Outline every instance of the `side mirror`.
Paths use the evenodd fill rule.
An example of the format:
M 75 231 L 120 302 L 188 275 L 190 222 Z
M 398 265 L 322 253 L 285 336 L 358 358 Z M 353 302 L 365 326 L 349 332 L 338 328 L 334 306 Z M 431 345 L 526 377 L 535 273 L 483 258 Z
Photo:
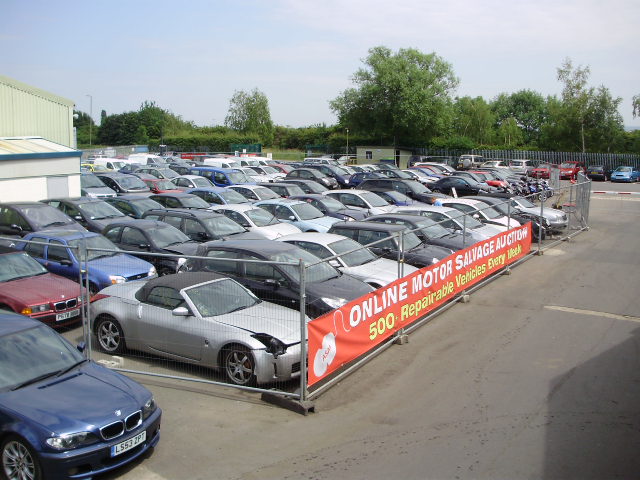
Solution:
M 480 215 L 477 213 L 473 215 L 473 218 L 477 220 L 480 219 Z
M 61 261 L 60 259 L 60 264 L 64 266 L 71 266 L 72 264 L 72 262 L 68 259 L 62 259 Z
M 175 316 L 180 316 L 184 317 L 189 316 L 191 315 L 189 310 L 185 307 L 178 307 L 172 310 L 172 314 Z
M 150 245 L 148 244 L 142 243 L 137 246 L 141 249 L 150 250 Z
M 329 265 L 336 268 L 340 268 L 342 266 L 338 260 L 337 259 L 333 259 L 328 261 Z
M 76 348 L 80 353 L 84 353 L 84 352 L 86 349 L 86 342 L 79 342 L 81 343 L 77 344 Z
M 264 284 L 266 286 L 276 289 L 280 286 L 277 280 L 275 279 L 269 278 L 271 279 L 265 279 Z
M 287 218 L 291 221 L 295 221 L 296 219 L 296 217 L 292 215 Z
M 195 240 L 206 240 L 210 238 L 210 236 L 207 232 L 203 232 L 201 231 L 196 233 L 196 237 Z
M 21 232 L 23 231 L 22 227 L 16 224 L 11 224 L 10 227 L 13 230 L 17 230 L 15 231 Z

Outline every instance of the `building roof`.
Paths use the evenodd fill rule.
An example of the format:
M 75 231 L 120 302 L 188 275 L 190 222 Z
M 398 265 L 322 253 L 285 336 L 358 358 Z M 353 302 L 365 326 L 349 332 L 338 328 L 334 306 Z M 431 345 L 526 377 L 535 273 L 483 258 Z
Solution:
M 53 158 L 80 157 L 82 152 L 54 142 L 52 142 L 41 137 L 0 137 L 0 159 L 8 159 L 13 160 L 24 159 Z

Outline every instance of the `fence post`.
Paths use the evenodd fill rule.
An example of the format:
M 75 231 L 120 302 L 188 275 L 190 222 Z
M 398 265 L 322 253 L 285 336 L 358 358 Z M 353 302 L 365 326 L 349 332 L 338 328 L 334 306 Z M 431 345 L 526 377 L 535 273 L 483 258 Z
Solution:
M 403 264 L 404 260 L 403 241 L 403 231 L 399 231 L 401 232 L 398 232 L 398 255 L 397 259 L 398 265 L 398 278 L 402 278 L 403 276 Z
M 546 195 L 542 195 L 540 199 L 540 218 L 539 222 L 538 243 L 538 250 L 537 254 L 542 256 L 542 250 L 541 246 L 542 240 L 542 221 L 544 209 L 544 204 L 546 197 Z
M 82 313 L 83 335 L 86 346 L 87 358 L 92 360 L 91 330 L 89 308 L 90 299 L 89 284 L 89 255 L 86 244 L 86 237 L 83 237 L 83 241 L 80 243 L 79 250 L 79 256 L 81 283 L 80 281 L 81 297 L 83 300 Z M 84 293 L 82 290 L 84 286 Z
M 463 214 L 463 242 L 462 247 L 465 248 L 466 246 L 466 214 Z
M 511 211 L 511 199 L 508 200 L 507 209 L 507 213 L 508 221 L 507 226 L 509 230 L 511 227 L 510 223 L 511 217 L 510 219 Z
M 306 268 L 303 259 L 299 259 L 300 281 L 300 337 L 301 341 L 300 345 L 300 401 L 303 402 L 307 401 L 308 396 L 307 375 L 307 333 L 306 310 Z

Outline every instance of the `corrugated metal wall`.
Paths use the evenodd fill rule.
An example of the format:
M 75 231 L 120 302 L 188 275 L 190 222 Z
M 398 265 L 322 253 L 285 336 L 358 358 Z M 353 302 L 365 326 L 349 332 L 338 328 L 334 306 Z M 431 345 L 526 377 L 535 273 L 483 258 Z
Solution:
M 1 75 L 0 76 L 0 137 L 25 136 L 40 136 L 50 141 L 70 147 L 74 147 L 73 116 L 74 103 L 71 101 Z

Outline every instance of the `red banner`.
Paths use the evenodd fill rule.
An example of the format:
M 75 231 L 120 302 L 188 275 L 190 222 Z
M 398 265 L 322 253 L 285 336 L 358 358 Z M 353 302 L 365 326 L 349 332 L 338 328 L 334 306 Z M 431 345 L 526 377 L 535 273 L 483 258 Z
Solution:
M 308 323 L 308 385 L 312 386 L 344 365 L 356 359 L 393 335 L 399 330 L 409 325 L 479 281 L 528 254 L 531 246 L 531 224 L 528 223 L 456 252 L 432 266 L 423 268 L 388 285 L 349 303 Z

